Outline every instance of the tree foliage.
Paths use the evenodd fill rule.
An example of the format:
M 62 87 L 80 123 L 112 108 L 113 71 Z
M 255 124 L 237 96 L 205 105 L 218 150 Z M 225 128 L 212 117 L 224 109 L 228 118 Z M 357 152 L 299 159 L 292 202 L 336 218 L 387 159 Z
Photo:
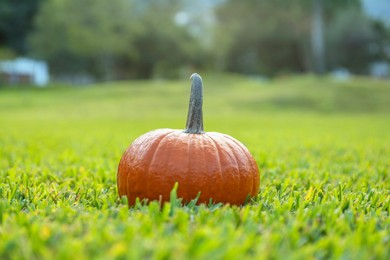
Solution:
M 290 70 L 301 71 L 305 70 L 308 66 L 304 53 L 306 53 L 308 48 L 307 37 L 310 28 L 309 17 L 305 16 L 306 6 L 298 3 L 303 2 L 299 0 L 290 1 L 286 2 L 281 0 L 273 1 L 245 1 L 229 0 L 217 10 L 218 23 L 225 25 L 219 27 L 219 40 L 218 45 L 223 46 L 220 55 L 224 61 L 227 70 L 250 74 L 262 72 L 266 74 L 273 74 L 277 71 Z
M 342 67 L 347 68 L 356 73 L 363 74 L 367 72 L 367 66 L 370 62 L 387 60 L 390 58 L 386 56 L 386 46 L 389 46 L 390 42 L 386 35 L 386 29 L 383 24 L 377 21 L 373 21 L 354 9 L 350 9 L 350 10 L 338 13 L 335 17 L 329 24 L 330 29 L 327 33 L 327 38 L 329 51 L 328 60 L 330 67 Z
M 218 25 L 216 35 L 218 50 L 217 56 L 224 69 L 229 71 L 250 74 L 258 74 L 273 75 L 285 72 L 304 72 L 313 71 L 315 57 L 312 53 L 310 47 L 310 29 L 313 12 L 312 1 L 302 0 L 285 1 L 281 0 L 243 1 L 235 0 L 228 0 L 216 10 Z M 325 26 L 327 70 L 339 67 L 346 67 L 357 73 L 361 73 L 367 70 L 368 63 L 380 55 L 369 51 L 367 45 L 378 45 L 383 37 L 386 30 L 383 26 L 378 29 L 378 22 L 374 22 L 365 16 L 361 10 L 360 1 L 356 0 L 332 0 L 323 2 L 324 6 L 323 12 Z M 383 49 L 383 42 L 380 47 Z
M 46 58 L 57 73 L 73 73 L 78 70 L 105 79 L 110 79 L 131 76 L 135 77 L 148 78 L 161 72 L 174 75 L 182 64 L 190 64 L 197 51 L 197 43 L 184 28 L 177 26 L 174 22 L 173 17 L 180 7 L 180 2 L 175 0 L 161 2 L 134 0 L 114 0 L 110 1 L 100 0 L 48 0 L 42 7 L 36 20 L 36 30 L 31 37 L 31 43 L 37 55 Z
M 325 64 L 326 71 L 341 67 L 347 68 L 354 73 L 367 73 L 369 64 L 378 60 L 390 60 L 386 50 L 390 44 L 389 28 L 382 23 L 369 18 L 364 14 L 359 0 L 317 0 L 322 3 L 321 14 L 321 32 L 317 29 L 317 37 L 313 37 L 314 0 L 221 0 L 205 1 L 171 0 L 164 1 L 140 0 L 0 0 L 0 57 L 11 57 L 15 54 L 34 56 L 48 60 L 52 74 L 69 78 L 72 75 L 103 80 L 134 78 L 167 77 L 176 77 L 182 73 L 184 68 L 203 68 L 249 74 L 260 74 L 268 76 L 286 73 L 314 72 L 318 64 Z M 321 47 L 321 55 L 316 55 L 313 46 L 314 38 L 326 40 L 317 41 Z M 175 22 L 175 17 L 180 13 L 188 16 L 188 21 L 181 23 Z M 319 56 L 323 62 L 316 63 Z
M 17 53 L 22 54 L 26 54 L 29 50 L 26 40 L 28 34 L 32 28 L 32 21 L 38 9 L 41 0 L 0 0 L 0 47 L 7 48 L 12 50 Z

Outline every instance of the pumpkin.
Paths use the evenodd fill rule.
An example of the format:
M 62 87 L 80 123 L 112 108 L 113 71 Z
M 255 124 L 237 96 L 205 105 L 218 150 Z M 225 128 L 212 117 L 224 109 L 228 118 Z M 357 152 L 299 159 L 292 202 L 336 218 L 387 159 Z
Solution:
M 158 200 L 162 202 L 168 201 L 170 197 L 170 192 L 177 181 L 178 185 L 177 196 L 186 202 L 196 198 L 200 192 L 197 203 L 207 203 L 211 200 L 216 203 L 220 202 L 240 205 L 258 193 L 260 178 L 258 167 L 253 157 L 244 145 L 229 135 L 215 132 L 203 132 L 203 114 L 202 110 L 203 94 L 203 87 L 202 78 L 197 74 L 192 74 L 191 79 L 191 93 L 187 121 L 185 130 L 160 129 L 149 132 L 137 138 L 125 152 L 119 163 L 117 181 L 119 196 L 127 196 L 129 205 L 134 205 L 137 198 L 141 200 Z

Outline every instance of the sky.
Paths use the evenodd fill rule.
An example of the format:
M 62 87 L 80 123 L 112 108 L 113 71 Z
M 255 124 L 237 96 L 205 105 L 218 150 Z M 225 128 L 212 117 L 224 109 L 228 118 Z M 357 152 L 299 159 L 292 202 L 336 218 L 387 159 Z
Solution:
M 362 0 L 363 5 L 365 10 L 366 10 L 367 14 L 373 17 L 378 18 L 384 21 L 388 24 L 390 25 L 390 0 Z

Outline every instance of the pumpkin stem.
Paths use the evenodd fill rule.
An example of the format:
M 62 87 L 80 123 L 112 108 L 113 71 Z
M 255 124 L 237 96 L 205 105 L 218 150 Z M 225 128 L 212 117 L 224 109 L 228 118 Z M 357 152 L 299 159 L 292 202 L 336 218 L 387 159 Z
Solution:
M 203 126 L 203 114 L 202 110 L 203 96 L 203 86 L 202 79 L 199 74 L 195 73 L 190 76 L 191 82 L 191 92 L 187 119 L 186 128 L 184 131 L 185 133 L 200 134 L 204 133 Z

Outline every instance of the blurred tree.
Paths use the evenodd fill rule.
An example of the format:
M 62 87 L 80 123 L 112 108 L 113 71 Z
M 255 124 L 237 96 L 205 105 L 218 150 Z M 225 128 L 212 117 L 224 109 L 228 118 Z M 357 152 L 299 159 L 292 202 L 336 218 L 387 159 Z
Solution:
M 0 48 L 0 60 L 4 60 L 11 59 L 15 58 L 17 56 L 15 52 L 12 49 L 8 48 Z
M 75 74 L 90 73 L 101 78 L 110 79 L 113 77 L 113 60 L 116 55 L 129 55 L 131 48 L 130 42 L 131 38 L 130 32 L 137 25 L 131 21 L 136 19 L 128 15 L 132 9 L 131 2 L 123 0 L 116 0 L 108 2 L 103 0 L 49 0 L 44 2 L 35 22 L 36 30 L 30 38 L 32 47 L 36 54 L 41 57 L 47 59 L 53 72 L 57 74 Z
M 36 20 L 36 30 L 31 37 L 31 43 L 36 54 L 47 59 L 56 74 L 88 73 L 100 79 L 108 80 L 132 77 L 147 78 L 157 75 L 176 76 L 181 65 L 196 61 L 198 44 L 189 34 L 186 29 L 175 24 L 173 19 L 174 15 L 180 8 L 180 0 L 159 1 L 123 0 L 47 0 L 43 5 Z
M 34 17 L 38 10 L 39 5 L 41 2 L 41 0 L 0 0 L 0 47 L 12 49 L 15 52 L 19 54 L 26 54 L 28 50 L 28 47 L 26 43 L 26 38 L 28 34 L 32 28 L 32 21 Z
M 137 14 L 141 29 L 134 38 L 133 46 L 138 54 L 136 58 L 129 60 L 132 70 L 138 77 L 145 78 L 149 78 L 153 76 L 162 77 L 177 77 L 181 68 L 186 65 L 201 66 L 202 62 L 201 57 L 202 50 L 198 39 L 191 35 L 185 26 L 181 26 L 175 23 L 174 16 L 183 9 L 182 1 L 178 0 L 161 1 L 143 0 L 137 0 Z
M 319 73 L 339 67 L 347 67 L 354 72 L 363 73 L 372 60 L 389 58 L 385 54 L 388 42 L 389 29 L 381 23 L 368 19 L 361 10 L 360 0 L 246 0 L 205 0 L 198 2 L 187 0 L 170 0 L 164 1 L 142 0 L 31 0 L 30 4 L 43 2 L 35 20 L 35 30 L 29 38 L 34 54 L 49 61 L 51 70 L 54 74 L 81 75 L 86 74 L 104 80 L 129 78 L 176 77 L 180 74 L 183 67 L 209 67 L 238 73 L 272 75 L 295 72 L 315 72 Z M 8 7 L 27 2 L 19 0 L 0 0 L 0 38 L 12 29 L 10 21 L 24 12 L 10 12 Z M 28 50 L 28 45 L 22 40 L 24 47 Z
M 307 5 L 304 0 L 299 0 L 285 1 L 281 0 L 267 1 L 250 1 L 228 0 L 217 9 L 217 20 L 219 25 L 216 35 L 218 57 L 227 70 L 237 72 L 249 74 L 260 74 L 273 75 L 280 72 L 287 71 L 306 71 L 310 65 L 309 57 L 310 49 L 308 38 L 304 37 L 310 32 L 310 21 L 306 11 Z
M 332 51 L 328 53 L 329 64 L 331 68 L 336 68 L 341 67 L 348 68 L 351 72 L 359 74 L 367 74 L 371 62 L 382 60 L 389 60 L 389 57 L 386 53 L 386 49 L 390 44 L 388 36 L 389 31 L 381 22 L 371 20 L 361 12 L 355 9 L 350 9 L 347 11 L 339 12 L 329 24 L 332 30 L 328 30 L 327 37 L 327 44 Z
M 316 71 L 320 73 L 325 70 L 325 59 L 326 55 L 325 42 L 321 37 L 327 29 L 326 24 L 334 18 L 339 10 L 345 10 L 351 8 L 357 8 L 361 5 L 359 0 L 329 0 L 325 1 L 315 0 L 310 1 L 304 0 L 293 0 L 289 1 L 277 0 L 247 1 L 227 0 L 216 9 L 218 26 L 215 35 L 217 59 L 222 68 L 230 71 L 251 74 L 259 74 L 272 75 L 285 72 L 293 72 Z
M 332 20 L 335 13 L 337 13 L 340 8 L 343 10 L 353 8 L 356 10 L 360 9 L 360 0 L 330 0 L 326 1 L 322 0 L 312 0 L 311 29 L 311 35 L 312 57 L 312 67 L 314 72 L 318 74 L 323 74 L 326 70 L 326 63 L 325 36 L 325 16 L 327 14 L 328 20 Z

